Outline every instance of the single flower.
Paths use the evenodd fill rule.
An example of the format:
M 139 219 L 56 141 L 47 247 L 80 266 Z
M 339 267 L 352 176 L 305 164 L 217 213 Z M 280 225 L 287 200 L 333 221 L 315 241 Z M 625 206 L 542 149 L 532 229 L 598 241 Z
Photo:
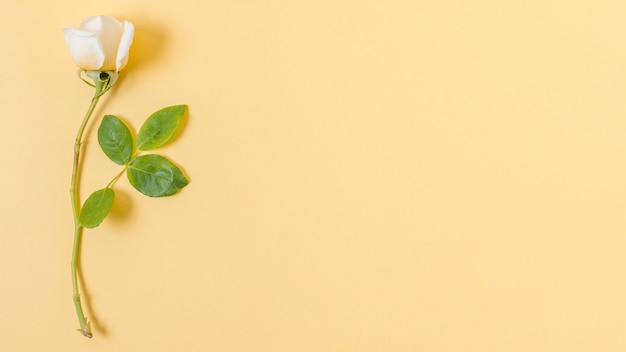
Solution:
M 73 301 L 80 326 L 79 330 L 85 337 L 92 338 L 90 323 L 84 313 L 79 288 L 79 272 L 80 252 L 83 230 L 99 226 L 112 209 L 115 196 L 113 185 L 125 172 L 131 185 L 139 192 L 151 197 L 164 197 L 173 195 L 190 183 L 180 168 L 166 157 L 151 151 L 167 143 L 174 137 L 187 110 L 187 105 L 176 105 L 161 109 L 149 116 L 135 137 L 123 121 L 112 115 L 105 115 L 98 129 L 98 143 L 107 157 L 123 168 L 106 186 L 92 193 L 81 206 L 79 191 L 82 165 L 81 150 L 83 135 L 100 99 L 115 83 L 121 70 L 125 67 L 128 61 L 129 50 L 134 36 L 134 25 L 127 21 L 121 21 L 109 16 L 87 17 L 79 27 L 63 27 L 65 38 L 73 59 L 80 69 L 77 74 L 86 83 L 96 89 L 81 123 L 74 141 L 74 154 L 70 191 L 74 221 L 74 238 L 71 265 Z M 142 156 L 140 152 L 151 152 Z
M 66 41 L 71 53 L 73 60 L 78 67 L 85 71 L 107 71 L 118 72 L 124 68 L 128 61 L 129 52 L 134 36 L 134 26 L 131 22 L 125 21 L 120 21 L 110 16 L 95 16 L 85 18 L 78 28 L 68 26 L 63 28 Z

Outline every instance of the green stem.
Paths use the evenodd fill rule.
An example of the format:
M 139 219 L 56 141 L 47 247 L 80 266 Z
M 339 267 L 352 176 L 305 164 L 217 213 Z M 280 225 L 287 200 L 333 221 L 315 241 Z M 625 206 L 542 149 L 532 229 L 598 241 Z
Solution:
M 111 187 L 123 174 L 127 169 L 127 166 L 124 166 L 124 168 L 107 184 L 106 188 L 111 188 Z
M 96 91 L 93 97 L 77 133 L 74 146 L 74 152 L 73 167 L 70 191 L 74 220 L 74 240 L 71 263 L 73 295 L 73 300 L 80 325 L 80 332 L 86 337 L 91 338 L 92 336 L 87 319 L 83 312 L 78 285 L 78 269 L 83 227 L 79 223 L 80 204 L 78 194 L 79 177 L 80 167 L 80 152 L 82 140 L 82 136 L 89 120 L 92 115 L 101 96 L 110 88 L 108 76 L 101 76 L 102 80 L 94 80 Z

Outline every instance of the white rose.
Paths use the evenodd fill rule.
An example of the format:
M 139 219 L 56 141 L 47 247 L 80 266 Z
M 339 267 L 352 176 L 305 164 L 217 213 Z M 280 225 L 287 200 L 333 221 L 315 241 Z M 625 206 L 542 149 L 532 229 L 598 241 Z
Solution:
M 111 71 L 118 72 L 125 67 L 128 61 L 129 50 L 133 40 L 134 34 L 134 27 L 132 23 L 127 21 L 119 21 L 113 17 L 109 16 L 93 16 L 85 19 L 78 28 L 68 27 L 63 28 L 65 38 L 75 64 L 85 71 Z

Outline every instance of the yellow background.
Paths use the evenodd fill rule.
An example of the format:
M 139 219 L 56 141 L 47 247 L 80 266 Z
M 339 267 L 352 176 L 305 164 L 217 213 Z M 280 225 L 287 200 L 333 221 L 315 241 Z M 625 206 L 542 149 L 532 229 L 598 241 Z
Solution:
M 0 21 L 1 186 L 0 259 L 0 351 L 625 351 L 626 339 L 626 4 L 621 1 L 256 1 L 4 0 Z M 164 106 L 185 103 L 191 107 L 183 133 L 162 152 L 183 166 L 192 182 L 178 196 L 152 200 L 132 190 L 124 176 L 116 185 L 118 197 L 112 216 L 96 229 L 86 231 L 83 243 L 84 300 L 96 335 L 91 341 L 80 336 L 71 297 L 70 262 L 73 224 L 68 193 L 74 135 L 93 91 L 78 80 L 60 28 L 78 24 L 85 15 L 108 14 L 135 22 L 137 31 L 129 63 L 119 84 L 103 100 L 95 115 L 117 114 L 136 130 L 149 114 Z M 103 186 L 120 170 L 98 150 L 94 123 L 87 133 L 82 197 Z

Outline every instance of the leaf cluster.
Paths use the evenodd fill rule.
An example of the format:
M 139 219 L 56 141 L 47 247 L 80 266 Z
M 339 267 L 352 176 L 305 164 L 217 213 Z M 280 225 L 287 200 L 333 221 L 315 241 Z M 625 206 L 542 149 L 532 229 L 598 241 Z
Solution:
M 178 166 L 161 154 L 139 154 L 143 151 L 151 151 L 164 145 L 170 141 L 179 129 L 181 121 L 187 110 L 187 105 L 177 105 L 164 108 L 150 115 L 141 127 L 135 139 L 130 129 L 122 120 L 115 116 L 105 115 L 98 129 L 98 142 L 105 155 L 116 164 L 124 166 L 122 172 L 118 175 L 104 188 L 93 192 L 85 202 L 80 211 L 79 218 L 80 225 L 87 228 L 97 227 L 106 217 L 112 208 L 115 196 L 111 186 L 125 171 L 131 185 L 138 191 L 145 195 L 152 197 L 163 197 L 173 195 L 188 184 L 188 180 Z

